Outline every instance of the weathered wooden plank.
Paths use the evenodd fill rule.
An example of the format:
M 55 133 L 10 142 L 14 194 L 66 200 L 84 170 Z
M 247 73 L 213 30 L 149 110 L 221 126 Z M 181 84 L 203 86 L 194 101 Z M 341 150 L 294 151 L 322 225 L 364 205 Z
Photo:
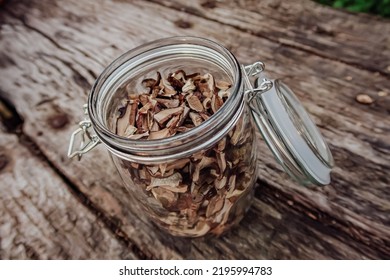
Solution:
M 185 11 L 189 13 L 234 27 L 257 36 L 263 37 L 278 43 L 310 52 L 326 58 L 343 62 L 390 76 L 390 25 L 390 20 L 363 14 L 357 15 L 320 5 L 310 0 L 296 0 L 290 1 L 274 0 L 258 1 L 254 0 L 222 1 L 207 0 L 189 1 L 178 0 L 174 1 L 160 0 L 153 0 L 153 2 L 159 3 L 172 9 Z
M 280 45 L 214 22 L 145 2 L 119 3 L 105 2 L 93 3 L 69 2 L 67 6 L 35 1 L 14 5 L 4 15 L 1 48 L 6 55 L 8 64 L 1 71 L 1 87 L 7 93 L 26 120 L 24 130 L 35 140 L 49 160 L 114 221 L 127 237 L 149 256 L 159 258 L 377 258 L 389 256 L 389 200 L 387 172 L 390 163 L 389 140 L 388 97 L 378 97 L 376 92 L 390 88 L 388 80 L 382 76 Z M 86 101 L 86 92 L 97 74 L 116 56 L 135 45 L 164 36 L 189 34 L 208 37 L 229 46 L 243 63 L 249 63 L 261 53 L 262 59 L 267 62 L 271 74 L 285 77 L 293 89 L 301 89 L 298 93 L 328 139 L 334 151 L 337 165 L 332 184 L 325 188 L 303 188 L 285 178 L 263 142 L 259 143 L 261 153 L 259 159 L 261 185 L 254 206 L 239 228 L 220 239 L 184 241 L 169 237 L 159 231 L 150 223 L 132 198 L 127 196 L 102 146 L 83 158 L 82 162 L 68 161 L 65 157 L 68 138 L 74 126 L 82 117 L 81 105 Z M 377 99 L 372 106 L 356 104 L 355 95 L 363 90 Z M 190 29 L 185 29 L 176 21 L 181 18 L 191 22 Z M 346 81 L 346 76 L 352 77 L 353 83 Z M 65 119 L 62 123 L 52 120 Z
M 70 193 L 67 187 L 58 175 L 45 163 L 35 156 L 25 147 L 20 144 L 16 136 L 0 132 L 0 259 L 106 259 L 137 258 L 134 254 L 118 241 L 104 225 Z

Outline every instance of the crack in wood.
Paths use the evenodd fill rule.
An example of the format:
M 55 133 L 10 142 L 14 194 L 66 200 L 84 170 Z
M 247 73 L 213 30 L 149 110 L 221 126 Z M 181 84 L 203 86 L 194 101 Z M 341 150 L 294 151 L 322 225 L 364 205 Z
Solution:
M 17 113 L 15 108 L 11 103 L 5 96 L 6 96 L 5 92 L 3 92 L 0 88 L 0 120 L 5 129 L 8 133 L 19 133 L 22 127 L 23 122 L 23 118 Z
M 11 121 L 3 120 L 3 115 L 0 114 L 2 122 L 6 128 L 8 133 L 15 134 L 18 138 L 20 143 L 30 151 L 35 156 L 48 164 L 49 167 L 58 175 L 68 188 L 68 189 L 76 198 L 83 205 L 97 217 L 111 232 L 115 237 L 118 240 L 128 248 L 140 259 L 155 259 L 155 256 L 150 252 L 140 249 L 120 227 L 116 222 L 107 215 L 104 212 L 100 207 L 95 204 L 71 181 L 47 158 L 43 152 L 30 136 L 23 132 L 23 119 L 19 114 L 14 106 L 0 94 L 0 104 L 4 105 L 12 115 Z M 0 93 L 4 93 L 1 90 Z
M 178 11 L 187 13 L 200 18 L 217 23 L 231 27 L 241 32 L 244 32 L 251 35 L 262 38 L 285 47 L 308 53 L 322 58 L 328 60 L 334 61 L 366 71 L 375 73 L 379 73 L 381 76 L 388 77 L 390 76 L 390 74 L 383 70 L 370 67 L 356 63 L 347 61 L 333 57 L 327 56 L 319 52 L 307 48 L 283 42 L 264 35 L 260 32 L 255 32 L 248 29 L 224 22 L 208 17 L 195 8 L 187 6 L 183 4 L 176 3 L 172 4 L 167 4 L 158 0 L 151 0 L 150 2 L 163 7 L 173 9 Z
M 68 49 L 62 46 L 55 40 L 50 36 L 45 33 L 39 29 L 28 23 L 24 16 L 20 16 L 16 14 L 9 8 L 4 9 L 12 16 L 20 21 L 26 28 L 36 32 L 51 42 L 55 47 L 64 51 L 70 54 L 74 55 L 74 53 Z M 85 90 L 90 91 L 91 85 L 83 75 L 69 62 L 59 58 L 52 56 L 56 59 L 62 62 L 66 66 L 74 73 L 73 78 L 76 84 L 77 84 Z M 92 70 L 87 68 L 83 64 L 78 64 L 86 70 L 91 76 L 95 81 L 98 77 Z M 41 53 L 41 55 L 52 57 L 46 54 Z M 78 50 L 84 55 L 85 55 L 85 52 Z M 97 60 L 93 60 L 100 65 L 101 65 Z M 50 64 L 54 67 L 58 68 L 52 64 L 48 62 Z
M 73 53 L 69 50 L 63 47 L 59 44 L 52 38 L 37 28 L 33 26 L 28 23 L 25 16 L 19 16 L 12 11 L 7 5 L 4 9 L 7 12 L 12 16 L 17 19 L 19 19 L 24 26 L 29 29 L 39 34 L 48 40 L 59 49 L 72 54 Z
M 284 210 L 292 209 L 297 212 L 306 214 L 306 222 L 312 224 L 316 229 L 320 223 L 326 227 L 322 227 L 321 232 L 339 240 L 342 241 L 348 237 L 367 246 L 369 248 L 363 248 L 360 246 L 353 246 L 355 250 L 365 254 L 365 250 L 371 249 L 373 245 L 380 254 L 380 257 L 386 259 L 390 258 L 390 240 L 378 238 L 378 235 L 372 236 L 370 232 L 368 232 L 361 228 L 357 229 L 346 222 L 328 214 L 314 207 L 310 208 L 309 206 L 299 202 L 295 199 L 293 204 L 285 203 L 294 199 L 292 197 L 288 197 L 288 194 L 281 192 L 266 181 L 258 179 L 257 183 L 262 186 L 260 191 L 258 187 L 255 193 L 255 197 L 262 201 L 279 209 L 286 209 Z

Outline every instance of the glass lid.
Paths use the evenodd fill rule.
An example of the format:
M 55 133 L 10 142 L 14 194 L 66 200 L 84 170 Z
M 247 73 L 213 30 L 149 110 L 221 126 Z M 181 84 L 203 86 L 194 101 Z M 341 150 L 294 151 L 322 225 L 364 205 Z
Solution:
M 330 172 L 333 165 L 333 158 L 328 146 L 324 140 L 320 132 L 302 105 L 292 91 L 292 90 L 279 80 L 256 79 L 255 84 L 255 88 L 264 88 L 264 83 L 267 82 L 267 88 L 260 93 L 253 95 L 250 101 L 251 112 L 258 127 L 263 137 L 275 156 L 277 160 L 290 175 L 301 183 L 307 185 L 307 184 L 326 185 L 330 183 Z

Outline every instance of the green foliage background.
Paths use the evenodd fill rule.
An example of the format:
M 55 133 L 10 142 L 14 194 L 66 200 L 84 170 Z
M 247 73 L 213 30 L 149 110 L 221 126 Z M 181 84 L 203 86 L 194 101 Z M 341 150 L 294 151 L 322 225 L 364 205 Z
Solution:
M 375 14 L 390 18 L 390 0 L 314 0 L 317 2 L 337 8 L 344 8 L 350 11 L 357 12 L 362 12 Z

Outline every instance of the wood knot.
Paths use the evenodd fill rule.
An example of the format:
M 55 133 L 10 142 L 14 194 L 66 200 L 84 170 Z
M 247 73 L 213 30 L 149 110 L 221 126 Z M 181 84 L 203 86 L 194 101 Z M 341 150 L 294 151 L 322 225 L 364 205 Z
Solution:
M 188 29 L 192 27 L 193 25 L 192 23 L 182 19 L 180 19 L 174 22 L 174 24 L 178 27 L 184 29 Z
M 0 171 L 2 170 L 8 165 L 9 161 L 9 160 L 5 154 L 0 154 Z
M 217 1 L 213 0 L 208 0 L 210 1 L 206 1 L 202 3 L 201 2 L 201 6 L 205 8 L 213 9 L 217 7 Z
M 63 113 L 61 113 L 56 115 L 55 115 L 48 118 L 48 124 L 54 129 L 61 129 L 65 127 L 69 122 L 69 118 L 67 114 Z

